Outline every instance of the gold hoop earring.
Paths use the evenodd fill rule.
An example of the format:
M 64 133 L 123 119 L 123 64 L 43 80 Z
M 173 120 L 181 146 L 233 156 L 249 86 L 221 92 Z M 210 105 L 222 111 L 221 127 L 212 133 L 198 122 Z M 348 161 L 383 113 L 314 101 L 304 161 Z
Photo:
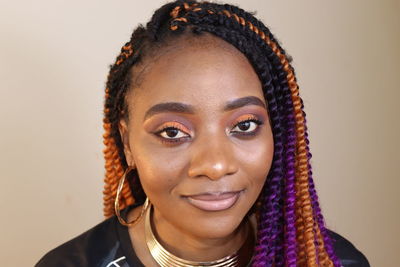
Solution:
M 128 167 L 125 171 L 119 182 L 118 186 L 115 200 L 114 205 L 115 213 L 119 222 L 123 225 L 129 227 L 134 225 L 138 223 L 141 218 L 145 213 L 149 206 L 149 201 L 147 197 L 146 200 L 143 205 L 140 215 L 137 218 L 130 222 L 125 221 L 121 216 L 120 213 L 120 209 L 119 202 L 120 196 L 125 180 L 127 173 L 134 169 L 132 167 Z

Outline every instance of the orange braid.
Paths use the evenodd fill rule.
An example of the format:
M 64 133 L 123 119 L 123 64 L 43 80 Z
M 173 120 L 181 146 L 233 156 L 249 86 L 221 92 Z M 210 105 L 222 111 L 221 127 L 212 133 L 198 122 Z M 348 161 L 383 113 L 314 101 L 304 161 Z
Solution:
M 105 159 L 105 169 L 106 171 L 104 181 L 105 182 L 103 194 L 104 194 L 103 201 L 104 199 L 104 215 L 109 218 L 114 212 L 114 206 L 113 204 L 115 199 L 116 193 L 116 187 L 118 183 L 117 177 L 115 172 L 114 161 L 113 159 L 116 152 L 117 154 L 117 148 L 113 139 L 110 134 L 111 124 L 105 121 L 103 125 L 105 132 L 103 136 L 104 140 L 104 144 L 106 147 L 103 151 Z
M 316 231 L 318 246 L 318 258 L 320 266 L 329 267 L 334 267 L 334 265 L 332 261 L 329 257 L 327 251 L 326 251 L 324 243 L 320 229 L 318 225 L 316 225 Z
M 122 176 L 124 174 L 124 170 L 122 166 L 121 161 L 118 154 L 118 150 L 114 140 L 110 134 L 111 124 L 106 122 L 106 119 L 103 125 L 106 132 L 103 136 L 104 138 L 104 143 L 106 147 L 103 152 L 105 159 L 105 166 L 106 172 L 104 180 L 105 183 L 103 192 L 104 196 L 103 198 L 104 202 L 104 213 L 105 217 L 110 217 L 115 213 L 114 208 L 114 203 L 116 195 L 119 180 Z M 126 206 L 134 203 L 134 199 L 133 197 L 128 183 L 125 183 L 123 187 L 120 201 L 120 205 L 121 209 L 125 208 Z
M 115 214 L 114 205 L 119 181 L 124 174 L 125 170 L 120 159 L 115 141 L 111 134 L 111 124 L 107 118 L 103 119 L 103 127 L 105 131 L 103 136 L 105 148 L 103 151 L 105 160 L 105 172 L 103 196 L 104 206 L 104 216 L 109 217 Z M 134 203 L 135 201 L 133 197 L 128 183 L 125 182 L 121 193 L 120 202 L 120 208 L 122 209 Z M 117 57 L 115 65 L 118 66 L 133 54 L 132 44 L 128 43 L 122 47 L 121 54 Z M 105 96 L 106 102 L 110 95 L 108 87 L 105 92 Z M 109 109 L 106 108 L 104 111 L 106 118 L 109 113 Z
M 186 18 L 182 17 L 179 17 L 178 19 L 179 14 L 182 9 L 182 7 L 181 6 L 177 6 L 170 12 L 170 16 L 175 19 L 172 21 L 179 21 L 188 22 Z M 202 10 L 201 8 L 197 7 L 200 4 L 196 3 L 189 5 L 187 2 L 183 3 L 183 6 L 186 12 L 191 11 L 192 11 L 196 12 Z M 173 30 L 175 30 L 179 27 L 176 25 L 171 25 L 170 29 Z
M 118 65 L 119 65 L 125 60 L 133 54 L 132 44 L 128 43 L 127 44 L 123 46 L 121 50 L 121 54 L 118 56 L 115 64 Z

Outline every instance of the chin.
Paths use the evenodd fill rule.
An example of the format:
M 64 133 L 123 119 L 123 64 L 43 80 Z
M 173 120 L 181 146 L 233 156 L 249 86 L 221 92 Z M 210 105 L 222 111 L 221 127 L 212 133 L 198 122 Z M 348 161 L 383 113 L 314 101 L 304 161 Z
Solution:
M 207 212 L 201 215 L 197 218 L 196 223 L 193 223 L 193 218 L 190 219 L 185 226 L 185 228 L 188 227 L 187 231 L 190 231 L 192 235 L 207 239 L 218 239 L 227 237 L 232 234 L 237 230 L 244 218 L 247 212 L 238 212 L 238 210 L 231 210 L 233 211 L 213 212 Z

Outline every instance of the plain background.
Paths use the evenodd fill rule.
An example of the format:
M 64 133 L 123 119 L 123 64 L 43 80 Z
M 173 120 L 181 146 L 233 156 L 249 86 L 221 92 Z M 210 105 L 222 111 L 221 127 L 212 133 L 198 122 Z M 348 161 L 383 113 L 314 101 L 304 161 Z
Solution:
M 0 113 L 1 117 L 0 160 L 1 177 L 0 182 L 0 261 L 2 266 L 32 266 L 47 251 L 90 228 L 102 220 L 103 157 L 102 152 L 102 110 L 104 86 L 109 66 L 138 23 L 145 23 L 157 7 L 166 1 L 88 1 L 63 1 L 59 0 L 21 1 L 0 1 Z M 231 0 L 246 10 L 255 11 L 282 43 L 286 50 L 293 57 L 308 120 L 314 176 L 328 227 L 350 239 L 369 259 L 372 266 L 398 267 L 398 258 L 400 231 L 399 162 L 399 112 L 398 108 L 400 67 L 400 0 L 321 1 L 317 0 L 289 1 Z

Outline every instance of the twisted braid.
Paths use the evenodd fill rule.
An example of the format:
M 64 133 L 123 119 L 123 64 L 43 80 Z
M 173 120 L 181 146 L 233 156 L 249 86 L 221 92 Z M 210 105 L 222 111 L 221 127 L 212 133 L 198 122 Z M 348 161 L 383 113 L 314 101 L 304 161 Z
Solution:
M 103 142 L 105 146 L 103 152 L 105 160 L 105 172 L 103 197 L 104 205 L 104 213 L 105 217 L 111 217 L 114 213 L 114 204 L 119 180 L 126 170 L 126 165 L 125 158 L 122 147 L 122 142 L 118 130 L 118 126 L 119 118 L 125 115 L 126 109 L 124 108 L 123 99 L 127 89 L 129 87 L 125 79 L 121 79 L 130 67 L 128 60 L 132 61 L 134 52 L 132 43 L 128 42 L 122 47 L 121 52 L 117 57 L 115 63 L 111 68 L 107 83 L 107 87 L 105 91 L 105 99 L 103 127 L 105 131 L 103 138 Z M 121 192 L 120 205 L 122 209 L 134 203 L 134 199 L 128 183 L 125 183 Z M 121 86 L 119 90 L 117 88 Z
M 295 173 L 295 157 L 296 143 L 295 132 L 294 117 L 292 113 L 292 104 L 289 93 L 285 98 L 290 98 L 286 100 L 285 106 L 290 113 L 287 116 L 287 138 L 285 159 L 286 167 L 286 180 L 285 195 L 286 199 L 285 206 L 286 239 L 285 241 L 286 249 L 286 262 L 287 266 L 296 266 L 296 229 L 295 224 L 296 220 L 295 211 L 296 194 L 295 189 L 295 182 L 296 178 Z
M 138 74 L 129 70 L 143 60 L 152 52 L 163 46 L 173 45 L 176 36 L 186 34 L 191 30 L 195 34 L 206 32 L 213 34 L 233 45 L 246 56 L 254 68 L 261 82 L 265 98 L 267 102 L 272 131 L 274 136 L 274 149 L 273 162 L 260 198 L 262 202 L 259 212 L 257 239 L 252 266 L 341 266 L 333 250 L 332 243 L 325 228 L 312 177 L 305 116 L 294 71 L 289 62 L 291 60 L 265 25 L 251 14 L 237 7 L 206 2 L 187 1 L 179 0 L 165 5 L 156 11 L 145 27 L 139 26 L 132 35 L 131 39 L 122 49 L 110 71 L 107 84 L 104 114 L 104 136 L 106 167 L 104 194 L 104 211 L 106 216 L 112 215 L 117 183 L 127 167 L 120 135 L 118 129 L 118 121 L 128 114 L 125 99 L 126 94 Z M 122 208 L 140 200 L 140 182 L 136 173 L 123 188 L 121 202 Z

